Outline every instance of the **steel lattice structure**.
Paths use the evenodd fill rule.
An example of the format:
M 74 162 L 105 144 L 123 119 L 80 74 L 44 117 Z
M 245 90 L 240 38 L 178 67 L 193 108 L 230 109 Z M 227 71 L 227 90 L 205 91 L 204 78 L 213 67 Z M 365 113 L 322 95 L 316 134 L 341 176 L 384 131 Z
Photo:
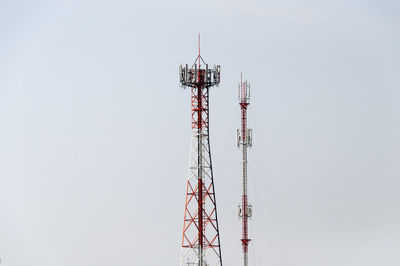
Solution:
M 200 54 L 200 43 L 199 45 L 199 53 L 194 63 L 191 68 L 181 65 L 179 69 L 180 80 L 181 86 L 190 88 L 191 92 L 191 109 L 192 145 L 186 196 L 182 242 L 181 266 L 186 265 L 193 265 L 202 266 L 215 265 L 222 266 L 222 262 L 215 193 L 210 149 L 209 134 L 209 87 L 218 86 L 220 79 L 220 66 L 215 66 L 210 70 Z
M 248 203 L 247 190 L 247 149 L 252 146 L 252 130 L 247 128 L 247 110 L 250 100 L 250 84 L 246 81 L 242 82 L 242 76 L 238 88 L 238 96 L 239 104 L 241 108 L 241 128 L 237 130 L 237 143 L 238 147 L 242 146 L 242 166 L 243 182 L 242 201 L 238 208 L 238 214 L 242 221 L 242 238 L 241 238 L 243 253 L 243 265 L 246 266 L 248 265 L 248 246 L 251 239 L 248 238 L 248 220 L 252 215 L 252 206 Z

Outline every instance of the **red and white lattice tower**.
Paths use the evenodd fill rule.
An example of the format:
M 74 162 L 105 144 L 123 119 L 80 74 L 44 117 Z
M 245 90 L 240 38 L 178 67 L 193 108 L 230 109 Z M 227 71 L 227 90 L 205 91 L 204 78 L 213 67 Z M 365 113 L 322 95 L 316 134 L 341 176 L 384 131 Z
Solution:
M 248 265 L 248 246 L 251 239 L 248 238 L 248 220 L 252 215 L 252 206 L 248 203 L 247 190 L 247 149 L 252 146 L 252 130 L 247 128 L 247 108 L 249 104 L 250 100 L 250 84 L 246 81 L 242 81 L 242 76 L 239 84 L 238 91 L 239 104 L 241 108 L 241 128 L 237 130 L 237 143 L 238 147 L 242 146 L 242 166 L 243 182 L 242 201 L 238 208 L 238 214 L 242 221 L 242 238 L 241 238 L 243 254 L 243 265 L 246 266 Z
M 200 55 L 200 36 L 199 38 L 199 53 L 193 65 L 189 68 L 187 64 L 179 67 L 180 82 L 182 86 L 190 88 L 191 92 L 191 107 L 192 145 L 186 196 L 182 242 L 182 252 L 180 265 L 193 265 L 202 266 L 215 265 L 222 266 L 222 262 L 215 193 L 210 149 L 209 134 L 209 88 L 219 84 L 220 82 L 220 66 L 214 66 L 211 70 Z

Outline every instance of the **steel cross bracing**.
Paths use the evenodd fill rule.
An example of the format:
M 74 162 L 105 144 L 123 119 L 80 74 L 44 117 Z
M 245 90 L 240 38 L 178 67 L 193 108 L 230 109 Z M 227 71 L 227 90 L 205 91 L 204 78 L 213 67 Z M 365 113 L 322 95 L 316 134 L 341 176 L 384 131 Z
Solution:
M 220 69 L 219 65 L 210 70 L 202 58 L 199 54 L 191 68 L 180 66 L 180 82 L 183 87 L 189 87 L 191 90 L 191 103 L 192 145 L 187 186 L 182 241 L 182 252 L 180 265 L 196 265 L 200 266 L 215 265 L 222 266 L 221 250 L 218 224 L 215 192 L 214 186 L 209 137 L 209 88 L 220 83 Z M 201 68 L 201 62 L 205 64 L 205 68 Z
M 250 84 L 246 81 L 243 82 L 241 76 L 241 82 L 239 83 L 238 92 L 239 104 L 241 108 L 241 128 L 237 130 L 237 143 L 238 147 L 242 146 L 242 173 L 243 177 L 242 200 L 241 205 L 239 205 L 239 216 L 242 221 L 242 238 L 241 238 L 243 254 L 243 265 L 246 266 L 248 265 L 248 246 L 251 239 L 248 238 L 248 220 L 252 215 L 252 206 L 248 203 L 247 186 L 247 149 L 252 146 L 252 130 L 247 128 L 247 108 L 249 104 L 250 98 Z

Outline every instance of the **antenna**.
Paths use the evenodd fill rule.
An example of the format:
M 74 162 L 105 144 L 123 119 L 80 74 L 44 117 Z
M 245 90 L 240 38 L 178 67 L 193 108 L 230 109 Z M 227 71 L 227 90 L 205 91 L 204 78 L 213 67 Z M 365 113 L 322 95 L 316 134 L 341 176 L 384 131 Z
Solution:
M 198 65 L 200 69 L 200 64 L 201 62 L 200 61 L 201 57 L 200 52 L 200 32 L 198 35 Z

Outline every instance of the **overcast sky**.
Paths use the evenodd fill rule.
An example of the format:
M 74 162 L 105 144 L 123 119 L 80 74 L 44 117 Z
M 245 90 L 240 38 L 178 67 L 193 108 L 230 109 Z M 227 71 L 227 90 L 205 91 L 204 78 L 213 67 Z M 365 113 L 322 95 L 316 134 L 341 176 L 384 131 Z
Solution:
M 15 266 L 140 266 L 178 265 L 179 261 L 190 146 L 190 93 L 179 86 L 178 65 L 194 62 L 197 49 L 197 33 L 201 34 L 202 57 L 211 65 L 220 63 L 222 70 L 221 85 L 210 92 L 210 135 L 221 236 L 223 261 L 229 266 L 241 266 L 240 222 L 237 218 L 237 205 L 240 200 L 240 153 L 235 144 L 235 132 L 240 123 L 237 87 L 241 70 L 252 85 L 249 125 L 254 131 L 253 149 L 249 151 L 249 198 L 255 209 L 250 224 L 250 265 L 297 266 L 399 266 L 400 259 L 400 2 L 395 0 L 272 1 L 190 1 L 81 1 L 21 1 L 1 0 L 0 6 L 0 265 Z

